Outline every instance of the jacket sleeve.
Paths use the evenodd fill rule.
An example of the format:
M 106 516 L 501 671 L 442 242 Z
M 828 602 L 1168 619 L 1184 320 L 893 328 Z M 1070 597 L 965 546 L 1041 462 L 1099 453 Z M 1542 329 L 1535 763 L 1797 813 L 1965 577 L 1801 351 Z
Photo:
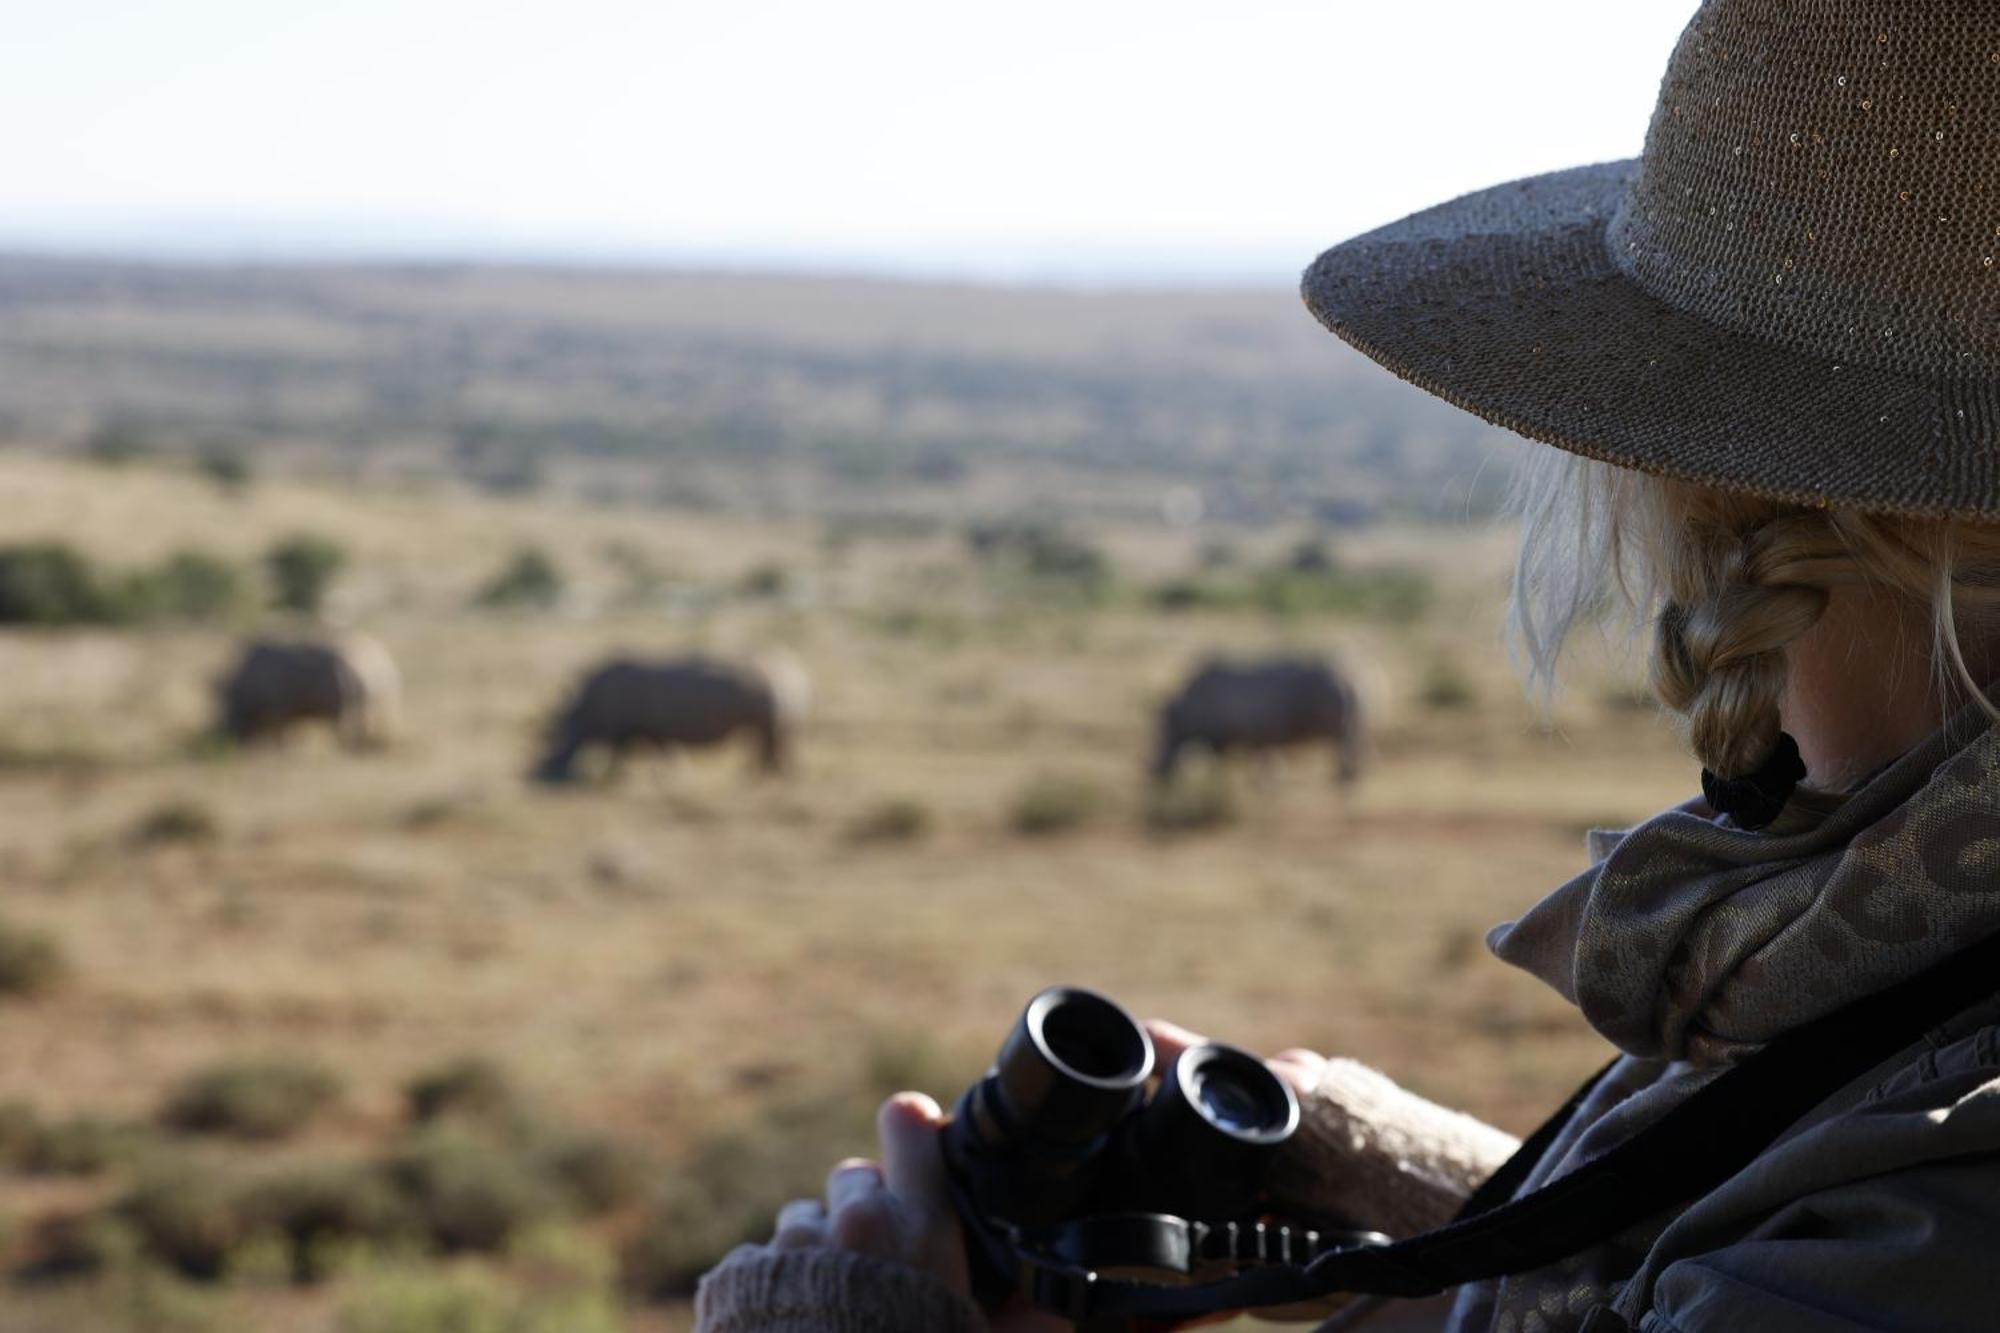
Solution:
M 987 1333 L 987 1324 L 978 1310 L 931 1275 L 913 1267 L 825 1247 L 779 1250 L 757 1245 L 739 1246 L 702 1279 L 696 1295 L 695 1333 Z
M 1401 1238 L 1448 1223 L 1471 1192 L 1517 1150 L 1518 1139 L 1471 1116 L 1445 1108 L 1401 1087 L 1376 1070 L 1352 1060 L 1331 1059 L 1317 1083 L 1301 1100 L 1301 1128 L 1279 1162 L 1279 1179 L 1273 1189 L 1282 1205 L 1331 1217 Z
M 1705 1252 L 1697 1249 L 1705 1223 L 1694 1208 L 1661 1240 L 1686 1255 L 1660 1266 L 1640 1328 L 1654 1333 L 1763 1328 L 1795 1330 L 1936 1329 L 1992 1326 L 2000 1247 L 2000 1065 L 1991 1030 L 1926 1058 L 1898 1083 L 1886 1085 L 1853 1111 L 1818 1126 L 1756 1161 L 1730 1187 L 1738 1219 L 1761 1201 L 1769 1206 L 1758 1222 Z

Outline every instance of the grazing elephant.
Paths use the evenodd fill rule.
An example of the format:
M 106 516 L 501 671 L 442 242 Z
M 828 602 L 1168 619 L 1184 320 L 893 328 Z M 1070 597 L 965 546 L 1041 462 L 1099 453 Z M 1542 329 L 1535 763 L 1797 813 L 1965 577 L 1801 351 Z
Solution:
M 1202 746 L 1221 756 L 1237 750 L 1262 753 L 1297 744 L 1324 741 L 1332 745 L 1336 758 L 1335 777 L 1342 785 L 1354 782 L 1360 774 L 1365 743 L 1363 721 L 1356 691 L 1350 681 L 1325 660 L 1301 657 L 1244 663 L 1212 662 L 1203 665 L 1160 710 L 1158 748 L 1151 768 L 1155 780 L 1169 781 L 1186 747 Z
M 398 726 L 401 688 L 400 673 L 384 648 L 372 638 L 355 635 L 332 641 L 258 639 L 248 644 L 236 664 L 217 681 L 218 731 L 239 743 L 281 739 L 296 723 L 315 721 L 327 722 L 344 745 L 355 750 L 385 745 Z
M 614 764 L 636 745 L 663 749 L 713 747 L 742 732 L 753 739 L 761 771 L 782 772 L 789 762 L 792 737 L 802 717 L 808 686 L 803 670 L 787 657 L 744 666 L 694 655 L 653 662 L 618 658 L 595 669 L 586 677 L 550 729 L 548 749 L 531 774 L 536 781 L 553 784 L 574 780 L 578 755 L 589 746 L 603 746 L 611 752 Z

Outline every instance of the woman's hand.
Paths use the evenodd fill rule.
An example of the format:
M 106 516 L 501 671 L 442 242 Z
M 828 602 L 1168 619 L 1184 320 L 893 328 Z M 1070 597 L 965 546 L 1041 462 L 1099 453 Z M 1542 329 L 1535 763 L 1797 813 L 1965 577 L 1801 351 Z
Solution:
M 962 1299 L 972 1300 L 963 1233 L 950 1197 L 939 1137 L 945 1119 L 937 1103 L 923 1093 L 905 1092 L 886 1100 L 877 1115 L 880 1161 L 850 1157 L 830 1171 L 824 1199 L 795 1200 L 781 1208 L 771 1246 L 779 1251 L 824 1246 L 914 1267 L 931 1274 Z M 1067 1322 L 1015 1301 L 999 1312 L 987 1312 L 992 1333 L 1058 1333 L 1069 1328 Z M 1271 1068 L 1303 1094 L 1315 1085 L 1327 1061 L 1309 1050 L 1290 1050 L 1270 1059 Z M 1146 1025 L 1164 1068 L 1189 1047 L 1207 1039 L 1171 1023 L 1156 1019 Z
M 838 1163 L 829 1174 L 824 1200 L 795 1200 L 780 1211 L 771 1247 L 781 1250 L 826 1246 L 914 1267 L 930 1273 L 963 1299 L 972 1300 L 963 1234 L 950 1197 L 938 1135 L 945 1119 L 936 1102 L 921 1093 L 905 1092 L 886 1100 L 877 1115 L 880 1162 L 855 1157 Z M 1069 1324 L 1016 1303 L 987 1315 L 992 1333 L 1058 1333 Z
M 1307 1095 L 1319 1082 L 1328 1064 L 1327 1057 L 1301 1048 L 1292 1048 L 1268 1058 L 1265 1063 L 1300 1096 Z M 1156 1069 L 1164 1071 L 1189 1047 L 1207 1043 L 1209 1039 L 1166 1020 L 1150 1018 L 1144 1025 L 1156 1049 Z

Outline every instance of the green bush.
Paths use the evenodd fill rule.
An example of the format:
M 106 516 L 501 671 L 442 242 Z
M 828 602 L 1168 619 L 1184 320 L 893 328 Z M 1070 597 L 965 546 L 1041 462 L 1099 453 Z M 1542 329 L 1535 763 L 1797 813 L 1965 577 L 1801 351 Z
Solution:
M 0 920 L 0 996 L 33 997 L 47 993 L 63 980 L 68 971 L 67 958 L 58 940 L 48 932 Z
M 217 1134 L 253 1140 L 269 1140 L 290 1137 L 340 1098 L 340 1079 L 323 1065 L 307 1059 L 285 1056 L 266 1056 L 227 1061 L 189 1076 L 171 1093 L 162 1112 L 163 1122 L 182 1132 Z
M 1478 703 L 1479 697 L 1476 685 L 1470 676 L 1455 659 L 1441 655 L 1431 661 L 1419 687 L 1419 700 L 1425 707 L 1434 711 L 1458 711 L 1470 708 Z
M 405 1085 L 405 1098 L 412 1118 L 420 1123 L 460 1116 L 501 1125 L 519 1120 L 525 1114 L 521 1097 L 503 1068 L 494 1060 L 478 1055 L 462 1055 L 419 1073 Z
M 852 841 L 863 843 L 885 843 L 914 841 L 925 836 L 931 831 L 933 820 L 930 808 L 920 801 L 909 797 L 888 798 L 864 812 L 849 826 L 848 835 Z
M 0 1161 L 27 1174 L 87 1176 L 97 1174 L 128 1157 L 139 1138 L 138 1127 L 85 1114 L 58 1121 L 44 1121 L 29 1104 L 18 1100 L 0 1104 Z
M 1285 568 L 1294 574 L 1327 574 L 1337 570 L 1338 563 L 1329 546 L 1320 538 L 1308 538 L 1295 545 L 1285 561 Z
M 389 1161 L 390 1177 L 428 1239 L 443 1252 L 497 1252 L 525 1228 L 557 1216 L 562 1210 L 562 1200 L 554 1185 L 516 1150 L 462 1125 L 425 1127 L 399 1147 Z
M 1049 586 L 1063 587 L 1093 599 L 1108 588 L 1114 571 L 1110 559 L 1101 549 L 1065 531 L 1055 523 L 1030 518 L 975 524 L 965 532 L 968 546 L 977 558 L 1003 561 Z
M 1391 567 L 1373 569 L 1306 571 L 1291 568 L 1264 573 L 1247 589 L 1250 602 L 1266 611 L 1281 615 L 1332 614 L 1406 624 L 1421 620 L 1436 599 L 1432 580 L 1421 571 Z
M 410 1211 L 383 1171 L 367 1163 L 318 1162 L 293 1165 L 249 1182 L 238 1197 L 237 1208 L 245 1230 L 281 1237 L 290 1278 L 301 1283 L 321 1280 L 330 1275 L 336 1257 L 344 1247 L 363 1246 L 379 1250 L 389 1250 L 415 1229 Z
M 118 595 L 88 558 L 65 542 L 36 542 L 0 546 L 0 624 L 51 626 L 112 623 L 124 617 L 125 609 Z
M 127 595 L 133 614 L 193 621 L 213 621 L 227 618 L 241 611 L 250 601 L 249 589 L 238 567 L 212 554 L 192 550 L 179 552 L 167 558 L 157 569 L 137 576 L 128 587 Z
M 1206 831 L 1233 824 L 1241 815 L 1234 795 L 1221 775 L 1217 774 L 1207 780 L 1197 782 L 1183 781 L 1156 787 L 1149 793 L 1144 810 L 1144 824 L 1153 833 L 1167 835 Z
M 26 1140 L 9 1156 L 22 1171 L 33 1174 L 84 1176 L 99 1174 L 129 1157 L 139 1138 L 138 1126 L 82 1114 L 65 1120 L 38 1123 Z
M 546 609 L 554 606 L 561 600 L 566 584 L 564 577 L 552 558 L 539 547 L 524 547 L 514 553 L 507 564 L 479 590 L 475 599 L 478 605 L 489 608 L 525 608 Z
M 148 1171 L 116 1205 L 115 1216 L 131 1228 L 143 1251 L 188 1277 L 213 1281 L 226 1275 L 232 1252 L 245 1235 L 231 1184 L 219 1171 L 177 1163 Z
M 791 582 L 789 572 L 781 564 L 766 561 L 758 564 L 745 572 L 738 584 L 742 594 L 749 597 L 764 598 L 776 597 L 785 592 Z
M 1102 792 L 1092 781 L 1079 775 L 1058 773 L 1042 773 L 1032 778 L 1017 796 L 1010 814 L 1011 827 L 1018 833 L 1035 836 L 1055 834 L 1075 829 L 1095 817 L 1103 803 Z
M 604 1134 L 576 1133 L 561 1136 L 541 1148 L 541 1168 L 566 1196 L 573 1210 L 588 1217 L 610 1212 L 633 1200 L 642 1192 L 650 1165 L 645 1156 L 634 1147 Z
M 228 446 L 215 445 L 201 450 L 195 461 L 196 470 L 223 490 L 234 492 L 247 488 L 254 478 L 254 468 L 250 456 L 243 450 Z
M 114 422 L 97 427 L 84 440 L 83 449 L 87 458 L 96 463 L 108 466 L 122 466 L 154 456 L 158 451 L 141 427 L 131 424 Z
M 330 539 L 310 534 L 296 534 L 274 544 L 265 555 L 265 565 L 273 583 L 276 602 L 282 609 L 304 615 L 318 615 L 334 579 L 348 560 L 345 548 Z
M 133 825 L 130 835 L 131 842 L 141 846 L 201 843 L 214 841 L 220 834 L 219 822 L 213 811 L 203 803 L 190 799 L 176 799 L 163 803 L 147 812 Z
M 1234 605 L 1242 599 L 1224 585 L 1197 577 L 1178 577 L 1163 582 L 1152 588 L 1147 597 L 1154 607 L 1164 611 L 1173 612 Z

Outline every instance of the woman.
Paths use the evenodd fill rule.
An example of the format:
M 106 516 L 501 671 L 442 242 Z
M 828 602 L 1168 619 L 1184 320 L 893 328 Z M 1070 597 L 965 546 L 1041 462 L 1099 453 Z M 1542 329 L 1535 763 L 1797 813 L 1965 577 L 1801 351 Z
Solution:
M 1523 1192 L 1575 1171 L 1658 1120 L 1751 1051 L 2000 931 L 2000 736 L 1981 688 L 2000 655 L 2000 0 L 1708 0 L 1674 52 L 1642 159 L 1521 181 L 1443 205 L 1333 249 L 1306 274 L 1306 301 L 1331 330 L 1424 389 L 1553 446 L 1527 471 L 1513 624 L 1534 671 L 1547 674 L 1571 625 L 1612 591 L 1651 629 L 1654 683 L 1701 763 L 1704 794 L 1625 833 L 1592 838 L 1593 867 L 1491 937 L 1495 953 L 1549 981 L 1624 1055 L 1536 1160 Z M 1719 1187 L 1548 1268 L 1461 1288 L 1448 1325 L 1452 1330 L 1970 1328 L 1995 1323 L 1991 1246 L 2000 1231 L 2000 998 L 1962 1012 L 1817 1106 Z M 1032 1328 L 1037 1316 L 972 1310 L 932 1140 L 938 1108 L 907 1095 L 883 1108 L 883 1164 L 843 1163 L 824 1202 L 789 1206 L 771 1246 L 742 1249 L 707 1280 L 704 1330 Z M 1295 1195 L 1393 1232 L 1438 1223 L 1508 1149 L 1506 1138 L 1422 1103 L 1352 1064 L 1293 1053 L 1275 1062 L 1306 1092 L 1307 1148 L 1293 1164 Z

